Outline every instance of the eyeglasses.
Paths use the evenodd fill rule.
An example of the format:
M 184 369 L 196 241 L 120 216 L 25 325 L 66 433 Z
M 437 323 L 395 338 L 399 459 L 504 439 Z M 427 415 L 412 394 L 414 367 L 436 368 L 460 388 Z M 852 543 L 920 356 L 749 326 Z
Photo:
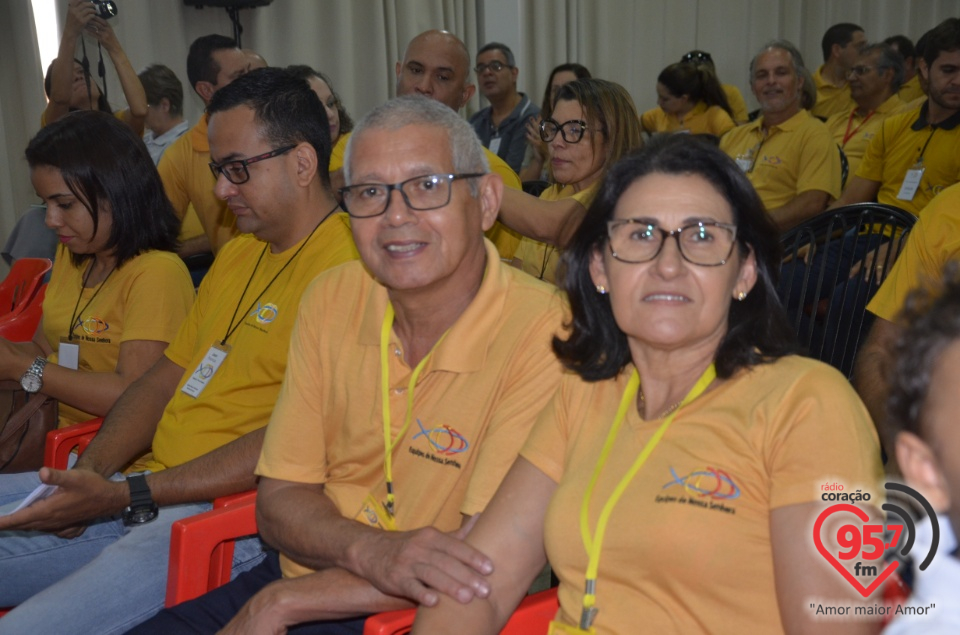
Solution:
M 559 132 L 566 143 L 574 144 L 579 142 L 588 128 L 587 122 L 580 120 L 573 120 L 567 121 L 561 124 L 552 119 L 544 119 L 540 125 L 540 137 L 545 142 L 549 142 L 553 140 Z
M 858 77 L 868 74 L 872 69 L 873 71 L 875 67 L 863 65 L 858 65 L 851 68 L 849 73 Z
M 645 220 L 635 219 L 608 220 L 608 230 L 611 254 L 614 258 L 626 263 L 640 263 L 653 260 L 659 255 L 667 238 L 672 237 L 676 239 L 680 253 L 684 260 L 699 266 L 719 266 L 726 263 L 733 251 L 736 239 L 737 228 L 735 225 L 716 222 L 695 222 L 671 231 L 667 231 Z
M 489 69 L 495 73 L 499 72 L 505 68 L 513 68 L 511 65 L 503 63 L 497 60 L 495 60 L 487 64 L 479 63 L 474 69 L 477 75 L 481 75 L 485 70 Z
M 208 165 L 216 180 L 221 173 L 230 182 L 237 185 L 246 183 L 250 177 L 248 169 L 248 165 L 284 154 L 297 147 L 294 145 L 288 145 L 263 154 L 245 159 L 227 161 L 220 163 L 210 162 Z
M 352 218 L 366 218 L 378 216 L 386 212 L 391 199 L 391 192 L 395 190 L 399 191 L 409 209 L 419 211 L 426 211 L 441 208 L 449 204 L 452 193 L 452 182 L 456 180 L 483 177 L 483 173 L 471 173 L 467 174 L 437 174 L 417 176 L 395 184 L 365 183 L 348 186 L 340 189 L 343 207 Z

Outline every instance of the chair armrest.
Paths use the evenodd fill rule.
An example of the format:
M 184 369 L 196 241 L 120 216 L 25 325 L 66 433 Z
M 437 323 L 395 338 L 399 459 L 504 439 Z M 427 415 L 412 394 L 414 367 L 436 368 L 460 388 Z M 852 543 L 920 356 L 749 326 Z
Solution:
M 57 469 L 67 469 L 67 463 L 71 452 L 76 447 L 81 454 L 93 439 L 102 424 L 103 418 L 99 417 L 86 422 L 76 424 L 60 429 L 52 430 L 47 435 L 44 456 L 44 465 Z
M 255 513 L 255 490 L 239 495 L 219 499 L 214 505 L 226 498 L 233 499 L 226 505 L 176 522 L 172 525 L 166 599 L 167 607 L 195 598 L 230 580 L 233 554 L 233 539 L 257 533 Z
M 540 633 L 546 633 L 550 622 L 556 614 L 559 607 L 556 587 L 526 596 L 514 612 L 502 631 L 500 635 L 526 635 Z M 405 635 L 410 632 L 416 613 L 414 608 L 380 613 L 367 618 L 364 627 L 363 635 Z

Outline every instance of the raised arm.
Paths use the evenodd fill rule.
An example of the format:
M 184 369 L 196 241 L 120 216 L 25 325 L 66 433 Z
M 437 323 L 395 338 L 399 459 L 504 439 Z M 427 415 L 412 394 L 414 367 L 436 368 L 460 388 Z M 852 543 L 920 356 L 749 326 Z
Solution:
M 485 512 L 467 536 L 466 542 L 488 556 L 493 564 L 493 572 L 488 576 L 490 596 L 475 599 L 466 605 L 459 604 L 442 595 L 435 607 L 420 606 L 412 633 L 457 633 L 461 635 L 489 633 L 498 634 L 546 562 L 543 533 L 547 506 L 557 484 L 521 456 L 516 461 Z
M 572 236 L 586 212 L 585 208 L 572 197 L 556 201 L 547 201 L 510 188 L 504 188 L 499 217 L 504 224 L 523 235 L 539 241 L 562 247 Z
M 135 71 L 108 21 L 98 17 L 93 17 L 89 24 L 95 29 L 94 36 L 108 52 L 118 77 L 128 108 L 121 115 L 121 119 L 138 135 L 142 135 L 148 106 L 145 91 Z
M 92 3 L 79 0 L 70 0 L 57 57 L 54 61 L 50 70 L 50 83 L 49 100 L 43 115 L 44 124 L 49 125 L 69 113 L 72 98 L 76 44 L 84 28 L 95 15 L 95 8 Z

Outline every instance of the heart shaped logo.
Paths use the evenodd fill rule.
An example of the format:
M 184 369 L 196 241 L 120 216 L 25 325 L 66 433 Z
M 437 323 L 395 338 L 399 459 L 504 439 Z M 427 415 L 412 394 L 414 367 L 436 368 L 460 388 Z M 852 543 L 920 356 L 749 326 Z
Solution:
M 870 518 L 862 509 L 850 504 L 836 504 L 825 509 L 818 517 L 814 526 L 813 534 L 814 542 L 819 552 L 864 598 L 871 595 L 898 567 L 899 561 L 894 560 L 865 588 L 843 565 L 824 545 L 821 538 L 821 528 L 826 519 L 834 513 L 847 512 L 854 514 L 865 523 L 869 522 Z

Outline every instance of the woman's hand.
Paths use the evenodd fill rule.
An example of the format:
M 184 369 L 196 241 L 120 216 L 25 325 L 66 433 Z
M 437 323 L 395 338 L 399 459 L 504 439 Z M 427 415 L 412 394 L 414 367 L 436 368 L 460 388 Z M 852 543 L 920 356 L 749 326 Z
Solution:
M 95 15 L 87 24 L 87 28 L 93 35 L 110 54 L 120 49 L 120 45 L 115 33 L 109 23 L 100 17 Z
M 539 116 L 528 118 L 525 128 L 525 137 L 527 142 L 534 150 L 541 161 L 545 161 L 547 154 L 547 148 L 546 143 L 541 140 L 539 130 L 541 119 Z
M 88 0 L 69 0 L 65 26 L 65 32 L 69 31 L 77 34 L 85 27 L 89 28 L 89 24 L 96 16 L 96 9 L 92 2 Z

